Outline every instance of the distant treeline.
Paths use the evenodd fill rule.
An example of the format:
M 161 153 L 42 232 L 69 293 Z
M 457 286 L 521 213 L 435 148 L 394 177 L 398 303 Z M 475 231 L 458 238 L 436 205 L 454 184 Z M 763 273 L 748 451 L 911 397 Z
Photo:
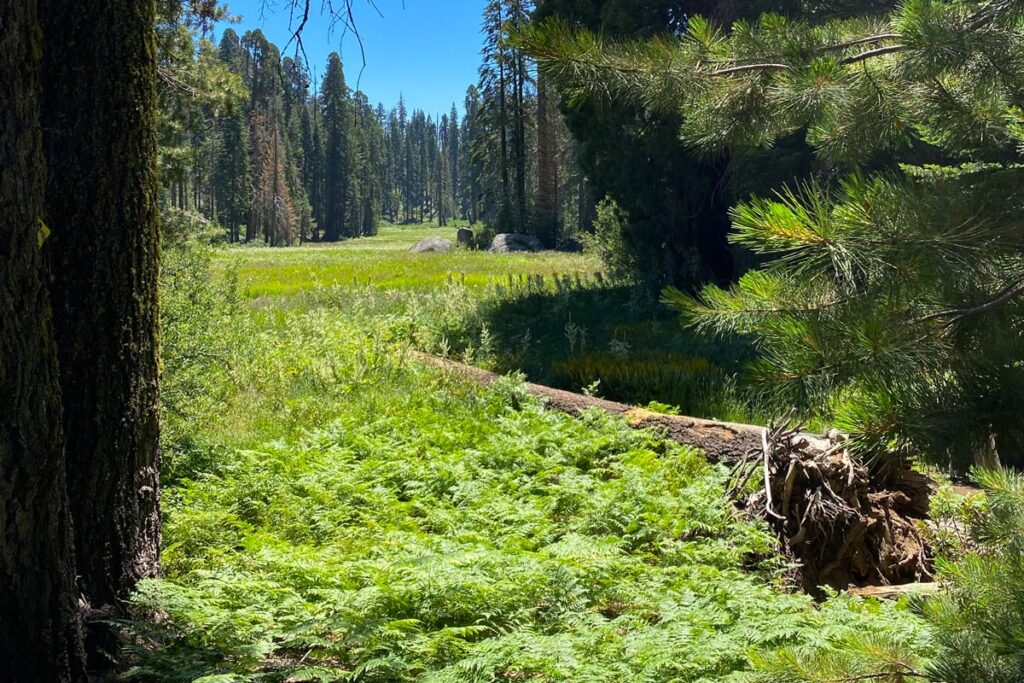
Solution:
M 449 223 L 453 218 L 486 223 L 491 228 L 536 234 L 551 247 L 589 215 L 586 181 L 577 170 L 571 141 L 552 97 L 537 87 L 532 65 L 521 51 L 508 47 L 501 36 L 528 21 L 533 8 L 524 2 L 501 0 L 489 4 L 484 15 L 485 46 L 479 84 L 467 88 L 462 116 L 453 102 L 450 112 L 436 115 L 408 108 L 403 99 L 392 109 L 371 105 L 364 93 L 349 89 L 340 57 L 332 52 L 322 79 L 315 79 L 299 53 L 286 56 L 257 29 L 241 36 L 229 28 L 216 47 L 192 27 L 176 24 L 159 27 L 161 54 L 161 172 L 166 206 L 199 213 L 223 227 L 231 242 L 260 240 L 275 246 L 310 241 L 329 241 L 375 234 L 379 221 Z

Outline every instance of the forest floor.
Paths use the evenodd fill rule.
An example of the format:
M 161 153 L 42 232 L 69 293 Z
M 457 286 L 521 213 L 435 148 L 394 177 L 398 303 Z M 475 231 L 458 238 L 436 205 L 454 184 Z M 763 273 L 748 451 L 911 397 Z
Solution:
M 930 652 L 930 632 L 903 601 L 886 603 L 839 595 L 819 604 L 786 586 L 786 569 L 766 528 L 738 518 L 724 497 L 728 472 L 690 449 L 629 428 L 624 420 L 595 412 L 578 419 L 544 410 L 515 377 L 486 388 L 415 360 L 412 349 L 449 350 L 485 366 L 513 362 L 515 351 L 491 325 L 497 312 L 536 310 L 528 337 L 516 332 L 532 358 L 557 344 L 583 350 L 571 327 L 548 330 L 561 315 L 616 300 L 585 255 L 407 254 L 426 228 L 385 228 L 380 236 L 334 246 L 273 250 L 168 246 L 164 274 L 164 578 L 144 585 L 139 607 L 162 618 L 136 625 L 136 676 L 161 681 L 722 681 L 773 680 L 767 672 L 786 650 L 840 652 L 859 633 L 889 634 L 918 654 Z

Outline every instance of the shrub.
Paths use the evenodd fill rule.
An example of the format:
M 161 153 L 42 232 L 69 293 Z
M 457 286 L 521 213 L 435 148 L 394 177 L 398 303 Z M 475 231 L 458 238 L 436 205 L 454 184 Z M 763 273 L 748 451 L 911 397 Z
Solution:
M 971 538 L 979 547 L 961 558 L 938 562 L 940 577 L 947 584 L 947 589 L 942 595 L 924 601 L 920 606 L 921 613 L 935 625 L 940 654 L 931 670 L 932 678 L 949 683 L 1010 683 L 1024 679 L 1024 569 L 1024 475 L 1006 470 L 974 470 L 974 476 L 986 490 L 985 513 L 972 515 Z
M 629 216 L 612 198 L 606 197 L 597 203 L 593 234 L 583 233 L 581 239 L 585 252 L 597 255 L 608 274 L 615 279 L 630 280 L 637 276 L 637 265 L 633 252 L 629 249 L 626 241 Z

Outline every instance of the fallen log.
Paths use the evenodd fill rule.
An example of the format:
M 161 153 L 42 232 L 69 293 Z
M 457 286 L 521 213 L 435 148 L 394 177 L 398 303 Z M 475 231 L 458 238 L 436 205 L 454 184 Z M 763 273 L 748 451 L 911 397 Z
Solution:
M 657 413 L 620 403 L 527 382 L 528 393 L 544 400 L 549 409 L 557 410 L 574 416 L 585 410 L 595 408 L 611 414 L 623 416 L 631 427 L 638 429 L 661 429 L 667 438 L 678 443 L 699 448 L 713 461 L 737 461 L 753 448 L 760 448 L 762 428 L 756 426 Z M 422 352 L 412 352 L 413 356 L 427 364 L 465 377 L 487 387 L 503 376 L 498 374 Z
M 798 567 L 793 580 L 812 594 L 820 594 L 821 585 L 844 591 L 852 586 L 889 586 L 931 581 L 932 556 L 921 530 L 921 521 L 928 519 L 930 497 L 936 486 L 930 478 L 908 469 L 893 485 L 887 486 L 848 450 L 844 436 L 836 432 L 821 436 L 808 434 L 790 426 L 788 418 L 775 426 L 766 427 L 655 413 L 628 405 L 527 382 L 527 392 L 544 400 L 547 408 L 574 415 L 591 408 L 622 416 L 632 428 L 657 430 L 672 441 L 701 449 L 710 460 L 732 466 L 728 495 L 738 509 L 751 518 L 761 518 L 773 529 L 783 551 Z M 425 353 L 412 354 L 426 364 L 489 386 L 502 377 L 498 374 Z

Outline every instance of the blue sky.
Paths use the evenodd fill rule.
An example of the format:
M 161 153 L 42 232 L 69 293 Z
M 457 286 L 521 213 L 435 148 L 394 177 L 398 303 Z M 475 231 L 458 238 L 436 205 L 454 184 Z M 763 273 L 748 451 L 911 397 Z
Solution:
M 303 33 L 304 48 L 317 81 L 321 80 L 329 53 L 337 50 L 343 59 L 349 87 L 362 89 L 374 105 L 381 101 L 389 110 L 403 93 L 408 108 L 420 108 L 432 115 L 448 112 L 453 102 L 461 109 L 466 87 L 476 81 L 482 43 L 480 30 L 484 0 L 376 0 L 381 16 L 364 0 L 355 0 L 354 11 L 365 52 L 365 69 L 359 77 L 363 60 L 355 35 L 344 35 L 341 25 L 331 32 L 329 19 L 318 12 L 323 0 L 312 0 L 311 17 Z M 232 26 L 240 35 L 251 29 L 261 29 L 270 41 L 283 48 L 294 30 L 288 26 L 301 18 L 291 19 L 288 0 L 226 0 L 232 15 L 241 16 L 243 21 Z M 217 30 L 217 41 L 227 25 L 220 25 Z M 294 43 L 286 53 L 294 54 Z

